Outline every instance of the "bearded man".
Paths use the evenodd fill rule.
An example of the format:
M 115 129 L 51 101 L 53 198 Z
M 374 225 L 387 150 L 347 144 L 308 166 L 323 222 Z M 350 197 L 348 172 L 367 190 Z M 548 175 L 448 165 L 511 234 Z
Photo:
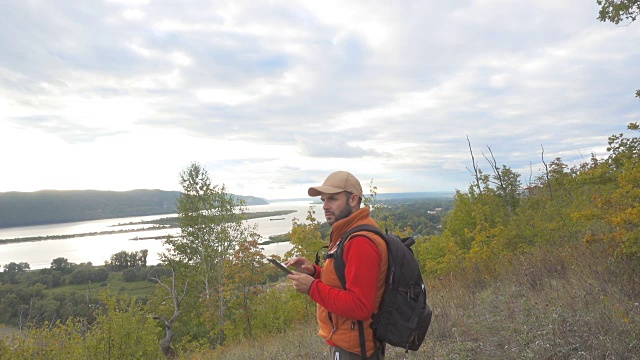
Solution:
M 368 207 L 361 208 L 363 194 L 361 185 L 357 178 L 347 171 L 336 171 L 329 175 L 322 185 L 309 188 L 307 193 L 312 197 L 321 197 L 326 222 L 332 226 L 328 251 L 323 266 L 311 263 L 308 259 L 300 257 L 289 259 L 285 265 L 294 267 L 297 271 L 287 276 L 297 291 L 308 295 L 317 305 L 317 319 L 319 326 L 319 334 L 330 347 L 331 359 L 336 360 L 384 359 L 384 345 L 375 340 L 371 326 L 371 317 L 378 309 L 384 291 L 385 281 L 388 264 L 386 242 L 372 232 L 358 232 L 345 239 L 343 258 L 345 263 L 346 288 L 342 287 L 334 268 L 334 261 L 332 257 L 343 234 L 358 225 L 369 224 L 377 227 L 377 223 L 370 217 L 370 211 Z M 363 332 L 364 340 L 360 337 Z M 363 326 L 362 331 L 358 329 Z

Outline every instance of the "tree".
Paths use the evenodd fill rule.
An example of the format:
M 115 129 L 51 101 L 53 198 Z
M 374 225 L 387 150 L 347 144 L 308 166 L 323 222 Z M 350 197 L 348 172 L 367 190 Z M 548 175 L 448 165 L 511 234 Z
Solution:
M 597 4 L 601 6 L 599 13 L 598 19 L 603 22 L 609 21 L 615 24 L 618 24 L 623 21 L 627 21 L 630 23 L 634 22 L 640 14 L 640 0 L 597 0 Z M 636 97 L 640 98 L 640 89 L 637 89 L 635 95 Z
M 315 217 L 315 206 L 310 206 L 308 210 L 306 219 L 308 223 L 306 224 L 299 222 L 298 219 L 293 219 L 292 229 L 290 233 L 290 240 L 293 247 L 285 254 L 285 258 L 290 258 L 299 256 L 309 259 L 313 259 L 317 251 L 327 244 L 323 241 L 320 229 L 321 224 L 317 220 Z
M 143 306 L 139 305 L 134 298 L 123 298 L 117 299 L 105 293 L 100 300 L 106 307 L 95 311 L 95 320 L 89 326 L 87 319 L 70 317 L 67 321 L 57 320 L 44 323 L 40 326 L 32 324 L 19 334 L 7 339 L 7 344 L 3 345 L 0 338 L 0 359 L 31 359 L 35 360 L 56 359 L 157 359 L 163 357 L 157 345 L 158 330 L 152 318 L 147 315 Z
M 245 241 L 240 242 L 231 259 L 231 267 L 230 278 L 228 284 L 229 291 L 237 295 L 232 297 L 230 307 L 236 314 L 234 321 L 229 321 L 227 325 L 227 329 L 232 328 L 237 337 L 253 337 L 253 314 L 256 306 L 255 302 L 260 291 L 257 285 L 264 281 L 266 277 L 266 273 L 265 269 L 262 265 L 265 257 L 258 243 L 259 236 L 256 232 L 252 238 Z
M 243 224 L 245 209 L 242 200 L 228 193 L 224 184 L 220 186 L 212 184 L 207 170 L 195 161 L 180 173 L 180 184 L 183 190 L 177 205 L 178 219 L 181 230 L 180 236 L 166 238 L 165 244 L 169 246 L 170 256 L 180 264 L 184 264 L 183 270 L 196 278 L 199 285 L 197 292 L 208 307 L 216 309 L 217 317 L 217 344 L 222 345 L 224 337 L 225 311 L 226 304 L 224 289 L 228 261 L 239 243 L 250 237 L 251 230 Z
M 182 294 L 178 294 L 176 279 L 176 270 L 172 261 L 169 257 L 163 255 L 162 259 L 168 264 L 171 270 L 171 284 L 170 286 L 164 283 L 158 275 L 153 279 L 163 288 L 169 292 L 169 298 L 173 306 L 173 312 L 172 316 L 168 318 L 160 315 L 152 315 L 153 319 L 161 321 L 165 327 L 165 337 L 160 342 L 160 348 L 163 354 L 169 359 L 174 358 L 175 352 L 171 345 L 174 335 L 174 331 L 173 326 L 175 322 L 180 314 L 180 306 L 187 293 L 187 282 L 185 282 Z
M 3 265 L 3 271 L 9 273 L 25 272 L 26 270 L 30 270 L 30 265 L 26 262 L 14 263 L 16 262 L 11 262 L 8 264 Z
M 72 264 L 70 263 L 69 262 L 67 258 L 62 257 L 58 257 L 58 258 L 53 259 L 51 263 L 51 269 L 58 271 L 59 271 L 63 274 L 67 274 L 71 272 L 72 270 Z
M 8 264 L 3 265 L 3 269 L 4 277 L 5 281 L 14 284 L 18 282 L 18 274 L 24 273 L 30 269 L 30 265 L 25 262 L 15 263 L 17 262 L 11 262 Z
M 136 270 L 135 270 L 131 268 L 124 270 L 122 273 L 122 280 L 126 282 L 133 282 L 137 280 L 137 275 Z
M 640 14 L 640 0 L 597 0 L 597 3 L 600 7 L 598 19 L 604 22 L 609 21 L 615 24 L 618 24 L 623 21 L 634 22 Z
M 608 244 L 610 249 L 621 255 L 640 256 L 640 189 L 638 185 L 640 181 L 640 137 L 624 137 L 623 134 L 609 136 L 608 149 L 610 155 L 606 160 L 590 171 L 600 178 L 606 180 L 597 193 L 593 194 L 593 202 L 595 206 L 580 212 L 578 218 L 589 220 L 593 225 L 585 229 L 585 241 L 600 241 Z M 628 124 L 628 130 L 639 131 L 640 127 L 637 122 Z
M 509 214 L 512 214 L 517 206 L 521 185 L 519 178 L 521 175 L 515 172 L 505 165 L 502 165 L 502 168 L 499 167 L 490 146 L 487 147 L 492 158 L 485 156 L 491 167 L 494 174 L 492 178 L 492 182 L 495 186 L 497 191 L 502 195 L 504 202 L 508 210 Z
M 142 249 L 144 250 L 140 250 L 139 254 L 140 254 L 139 260 L 140 266 L 145 267 L 147 266 L 147 264 L 148 250 L 146 249 Z
M 116 271 L 127 269 L 129 266 L 129 254 L 124 250 L 114 254 L 111 256 L 109 265 Z

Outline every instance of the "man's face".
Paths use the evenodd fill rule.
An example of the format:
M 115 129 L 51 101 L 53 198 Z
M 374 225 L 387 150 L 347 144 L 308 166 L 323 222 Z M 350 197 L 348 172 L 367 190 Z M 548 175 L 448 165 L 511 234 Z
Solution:
M 328 224 L 333 225 L 334 223 L 351 215 L 353 212 L 349 204 L 349 199 L 350 195 L 346 192 L 341 192 L 334 194 L 322 194 L 320 197 L 323 203 L 323 208 L 327 222 Z

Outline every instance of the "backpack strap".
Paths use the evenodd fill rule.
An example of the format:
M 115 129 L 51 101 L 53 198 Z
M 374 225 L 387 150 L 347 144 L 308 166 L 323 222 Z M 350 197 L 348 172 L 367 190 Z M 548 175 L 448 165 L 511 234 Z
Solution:
M 320 251 L 322 251 L 322 249 L 328 249 L 328 245 L 324 245 L 326 246 L 323 246 L 316 252 L 315 257 L 315 264 L 318 266 L 320 266 Z M 327 259 L 326 254 L 324 257 L 325 261 Z
M 350 229 L 342 235 L 337 247 L 333 257 L 334 259 L 334 267 L 337 276 L 343 288 L 346 289 L 346 278 L 345 273 L 346 265 L 343 256 L 344 246 L 348 238 L 352 235 L 356 233 L 365 231 L 374 233 L 380 237 L 384 240 L 384 236 L 385 236 L 381 230 L 375 226 L 368 224 L 362 224 L 354 227 Z
M 342 236 L 333 255 L 334 261 L 334 269 L 343 289 L 347 289 L 345 270 L 346 266 L 343 256 L 344 245 L 349 237 L 354 234 L 360 232 L 371 232 L 379 236 L 384 240 L 384 235 L 378 227 L 368 224 L 364 224 L 353 227 L 344 234 Z M 357 320 L 361 352 L 361 359 L 366 360 L 367 358 L 365 334 L 363 321 Z

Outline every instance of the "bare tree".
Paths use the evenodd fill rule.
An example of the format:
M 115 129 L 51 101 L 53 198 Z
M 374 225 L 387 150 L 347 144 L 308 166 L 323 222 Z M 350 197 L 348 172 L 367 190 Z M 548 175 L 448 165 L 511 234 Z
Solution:
M 483 155 L 490 165 L 494 173 L 494 179 L 498 181 L 492 181 L 492 183 L 496 185 L 501 192 L 504 198 L 505 203 L 508 209 L 509 213 L 513 213 L 513 207 L 511 201 L 508 187 L 503 177 L 500 169 L 497 164 L 497 162 L 492 151 L 491 147 L 487 145 L 487 147 L 491 156 L 490 160 L 483 152 Z
M 550 198 L 551 201 L 552 199 L 552 189 L 550 179 L 548 166 L 545 161 L 544 158 L 544 148 L 542 144 L 541 146 L 542 150 L 541 154 L 542 162 L 545 168 L 545 172 L 546 180 Z
M 162 321 L 165 326 L 166 335 L 160 342 L 161 352 L 169 359 L 175 359 L 175 352 L 171 347 L 171 342 L 174 336 L 173 326 L 180 313 L 180 305 L 183 299 L 185 298 L 187 289 L 187 282 L 185 282 L 183 291 L 179 296 L 176 287 L 176 270 L 170 258 L 165 255 L 162 255 L 162 259 L 168 263 L 171 269 L 171 286 L 169 286 L 162 281 L 158 275 L 153 278 L 155 281 L 169 291 L 171 300 L 172 300 L 174 309 L 173 315 L 168 319 L 162 316 L 156 315 L 152 315 L 153 319 Z
M 480 175 L 477 161 L 475 160 L 470 141 L 468 136 L 467 134 L 467 139 L 470 152 L 472 161 L 473 168 L 473 172 L 468 168 L 467 168 L 472 174 L 473 175 L 476 182 L 476 185 L 478 189 L 478 194 L 482 194 L 482 189 L 480 183 Z

